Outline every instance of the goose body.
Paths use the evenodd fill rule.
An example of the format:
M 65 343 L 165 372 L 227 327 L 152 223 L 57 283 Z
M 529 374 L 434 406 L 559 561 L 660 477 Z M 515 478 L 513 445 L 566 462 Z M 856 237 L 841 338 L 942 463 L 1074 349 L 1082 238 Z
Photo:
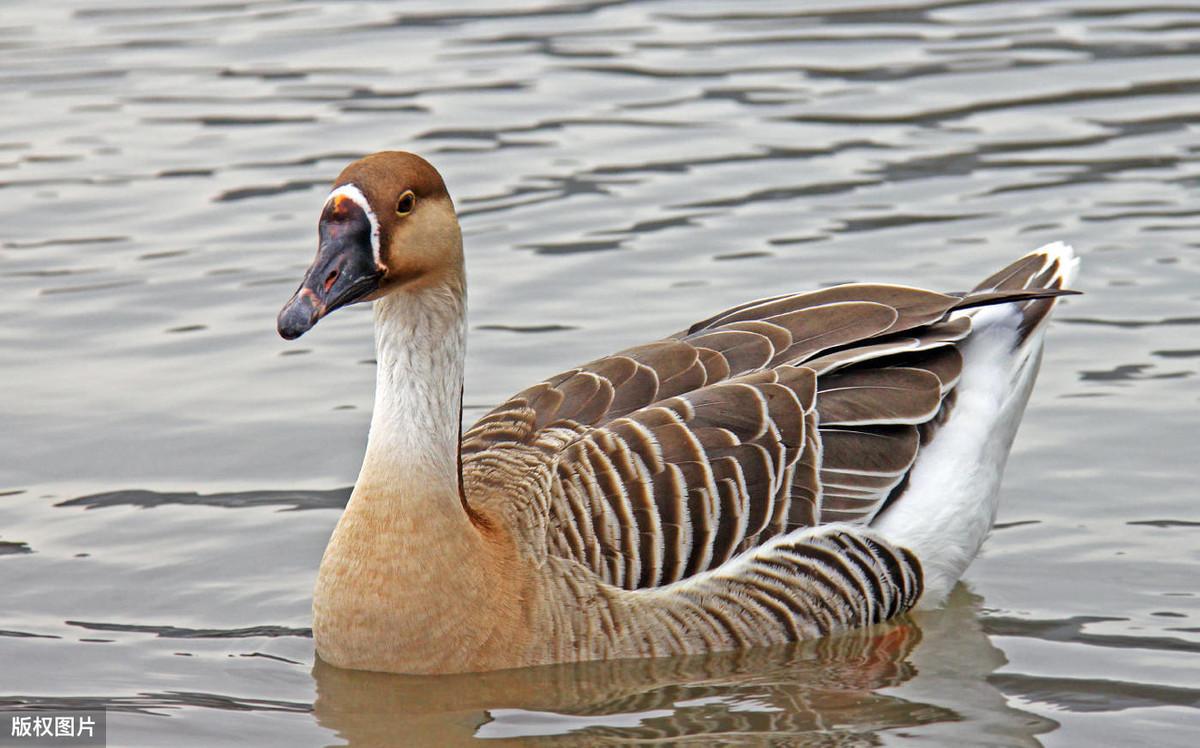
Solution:
M 939 606 L 976 553 L 993 523 L 1001 473 L 1038 369 L 1047 317 L 1074 274 L 1078 262 L 1068 246 L 1054 243 L 1023 257 L 965 293 L 945 294 L 897 285 L 853 284 L 753 301 L 710 317 L 678 333 L 567 370 L 517 394 L 460 433 L 465 334 L 465 278 L 461 234 L 445 184 L 430 164 L 411 154 L 388 151 L 354 162 L 339 176 L 322 212 L 318 257 L 278 320 L 281 335 L 294 339 L 339 305 L 374 299 L 377 372 L 375 404 L 363 468 L 323 557 L 314 594 L 314 639 L 321 659 L 341 667 L 408 673 L 467 672 L 569 661 L 687 654 L 788 642 L 879 622 L 915 607 Z

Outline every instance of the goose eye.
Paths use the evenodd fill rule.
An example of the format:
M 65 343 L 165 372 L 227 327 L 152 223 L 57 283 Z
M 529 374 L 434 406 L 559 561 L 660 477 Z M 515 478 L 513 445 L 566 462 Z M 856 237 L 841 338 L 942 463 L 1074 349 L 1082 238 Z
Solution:
M 415 203 L 415 194 L 411 191 L 407 191 L 401 195 L 396 206 L 396 213 L 399 215 L 406 215 L 413 210 Z

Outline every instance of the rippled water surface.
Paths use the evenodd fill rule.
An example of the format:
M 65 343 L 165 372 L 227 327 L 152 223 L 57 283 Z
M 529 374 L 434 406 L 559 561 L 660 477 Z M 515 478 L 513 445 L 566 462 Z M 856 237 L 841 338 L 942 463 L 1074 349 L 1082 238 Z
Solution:
M 0 10 L 0 707 L 105 706 L 113 745 L 449 745 L 484 737 L 588 745 L 719 735 L 746 744 L 1194 745 L 1200 726 L 1200 468 L 1200 200 L 1200 3 L 1075 2 L 519 3 L 164 2 L 17 2 Z M 947 609 L 853 636 L 783 650 L 434 679 L 349 673 L 314 664 L 307 626 L 314 569 L 361 459 L 373 388 L 373 348 L 365 306 L 339 313 L 295 345 L 277 339 L 273 318 L 314 252 L 315 220 L 329 182 L 350 159 L 384 147 L 421 151 L 442 170 L 462 212 L 472 287 L 467 419 L 545 374 L 672 330 L 743 299 L 851 280 L 890 280 L 949 290 L 965 288 L 1024 251 L 1058 238 L 1083 253 L 1082 291 L 1057 313 L 1042 374 L 1007 471 L 998 528 Z

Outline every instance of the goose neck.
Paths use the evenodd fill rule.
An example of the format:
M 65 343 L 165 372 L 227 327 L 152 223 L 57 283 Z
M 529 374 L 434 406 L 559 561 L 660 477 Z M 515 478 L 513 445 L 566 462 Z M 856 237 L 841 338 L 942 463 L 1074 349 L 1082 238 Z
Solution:
M 375 401 L 362 477 L 395 489 L 402 488 L 459 492 L 459 452 L 465 341 L 465 299 L 461 294 L 439 289 L 424 289 L 417 292 L 399 291 L 375 302 L 375 329 L 377 372 Z

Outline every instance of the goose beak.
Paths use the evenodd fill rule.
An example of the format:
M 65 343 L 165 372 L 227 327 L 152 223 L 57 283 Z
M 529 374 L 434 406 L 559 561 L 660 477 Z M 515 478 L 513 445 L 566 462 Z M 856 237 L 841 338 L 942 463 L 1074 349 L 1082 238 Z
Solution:
M 378 288 L 383 272 L 377 265 L 373 250 L 372 225 L 364 211 L 352 201 L 335 199 L 326 208 L 319 226 L 320 242 L 316 258 L 308 269 L 300 286 L 278 315 L 277 328 L 282 338 L 289 340 L 296 339 L 313 327 L 321 318 L 339 308 L 362 300 Z

